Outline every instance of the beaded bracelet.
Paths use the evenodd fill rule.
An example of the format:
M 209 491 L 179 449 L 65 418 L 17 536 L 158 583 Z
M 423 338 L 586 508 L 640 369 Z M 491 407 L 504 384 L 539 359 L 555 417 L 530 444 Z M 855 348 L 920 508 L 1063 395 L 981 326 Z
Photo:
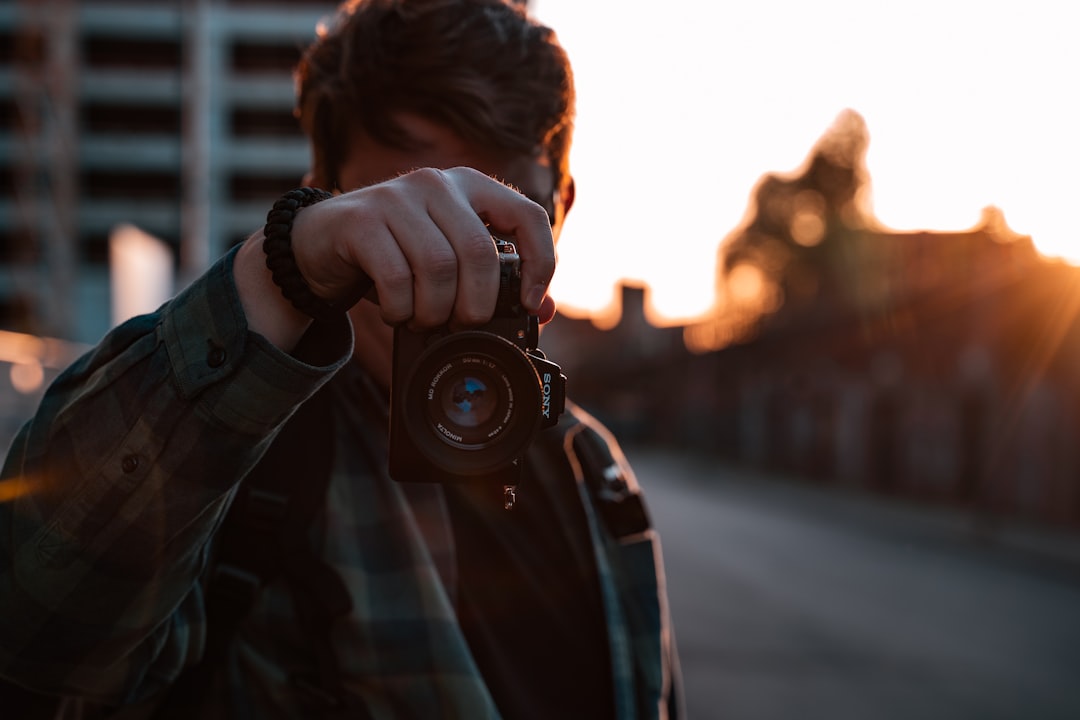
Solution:
M 266 265 L 270 269 L 274 283 L 281 289 L 282 294 L 296 308 L 320 322 L 332 322 L 342 315 L 342 310 L 336 308 L 315 294 L 302 276 L 296 263 L 291 244 L 291 231 L 294 220 L 299 210 L 332 197 L 331 193 L 310 187 L 301 187 L 285 193 L 273 206 L 268 214 L 264 232 L 263 250 L 266 255 Z

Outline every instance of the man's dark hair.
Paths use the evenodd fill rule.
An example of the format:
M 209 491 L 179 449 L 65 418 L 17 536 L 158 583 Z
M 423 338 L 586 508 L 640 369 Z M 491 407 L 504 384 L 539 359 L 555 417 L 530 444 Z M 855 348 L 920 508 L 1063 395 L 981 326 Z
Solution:
M 297 69 L 298 117 L 314 148 L 314 170 L 317 180 L 330 189 L 337 186 L 340 165 L 348 150 L 350 130 L 358 124 L 381 144 L 408 149 L 409 137 L 393 122 L 393 115 L 404 110 L 449 127 L 465 140 L 502 153 L 532 155 L 545 152 L 554 170 L 557 190 L 568 178 L 568 158 L 574 111 L 574 86 L 569 62 L 553 31 L 529 18 L 521 6 L 502 0 L 351 0 L 343 5 L 336 19 L 305 52 Z

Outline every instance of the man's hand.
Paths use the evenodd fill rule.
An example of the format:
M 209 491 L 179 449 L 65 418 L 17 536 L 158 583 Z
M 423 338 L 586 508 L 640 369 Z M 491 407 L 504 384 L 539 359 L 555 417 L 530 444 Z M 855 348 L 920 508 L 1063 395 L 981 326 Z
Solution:
M 541 207 L 509 187 L 471 168 L 455 168 L 447 170 L 422 169 L 318 203 L 299 212 L 292 229 L 292 247 L 299 270 L 315 294 L 333 305 L 353 296 L 362 272 L 372 279 L 383 320 L 389 324 L 407 323 L 416 328 L 443 325 L 469 326 L 485 323 L 494 311 L 499 285 L 498 257 L 491 233 L 512 238 L 522 259 L 522 301 L 527 310 L 549 320 L 554 305 L 545 295 L 555 268 L 555 252 L 547 215 Z M 240 249 L 234 270 L 241 298 L 251 328 L 284 349 L 292 349 L 310 320 L 293 308 L 273 284 L 261 249 L 262 233 L 257 233 Z

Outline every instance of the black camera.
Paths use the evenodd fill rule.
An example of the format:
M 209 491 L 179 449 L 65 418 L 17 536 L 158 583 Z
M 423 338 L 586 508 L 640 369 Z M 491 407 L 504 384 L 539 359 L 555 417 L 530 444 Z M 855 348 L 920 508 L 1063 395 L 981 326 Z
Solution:
M 522 457 L 538 431 L 556 423 L 565 406 L 565 378 L 559 366 L 547 360 L 537 348 L 540 327 L 536 316 L 528 314 L 521 305 L 520 257 L 512 243 L 493 237 L 500 257 L 500 290 L 494 316 L 484 327 L 454 333 L 445 328 L 417 333 L 403 327 L 396 327 L 394 337 L 389 446 L 389 472 L 396 481 L 481 482 L 512 489 L 520 479 Z

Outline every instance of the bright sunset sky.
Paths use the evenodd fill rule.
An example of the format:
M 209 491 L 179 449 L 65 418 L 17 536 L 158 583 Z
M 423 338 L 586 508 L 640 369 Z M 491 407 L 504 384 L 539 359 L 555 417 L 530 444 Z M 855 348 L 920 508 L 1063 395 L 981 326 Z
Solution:
M 814 144 L 846 107 L 861 113 L 870 131 L 869 169 L 873 185 L 873 211 L 881 222 L 895 229 L 959 230 L 974 226 L 986 205 L 997 205 L 1014 231 L 1031 235 L 1044 254 L 1080 259 L 1080 231 L 1074 209 L 1080 204 L 1080 25 L 1070 2 L 1059 0 L 909 0 L 902 4 L 865 0 L 763 0 L 662 2 L 639 0 L 599 3 L 576 0 L 530 0 L 533 13 L 556 29 L 575 66 L 578 91 L 578 128 L 572 159 L 579 195 L 563 235 L 553 293 L 566 314 L 600 311 L 612 303 L 619 278 L 649 282 L 659 321 L 701 314 L 712 302 L 717 245 L 742 219 L 754 184 L 765 173 L 797 170 Z

